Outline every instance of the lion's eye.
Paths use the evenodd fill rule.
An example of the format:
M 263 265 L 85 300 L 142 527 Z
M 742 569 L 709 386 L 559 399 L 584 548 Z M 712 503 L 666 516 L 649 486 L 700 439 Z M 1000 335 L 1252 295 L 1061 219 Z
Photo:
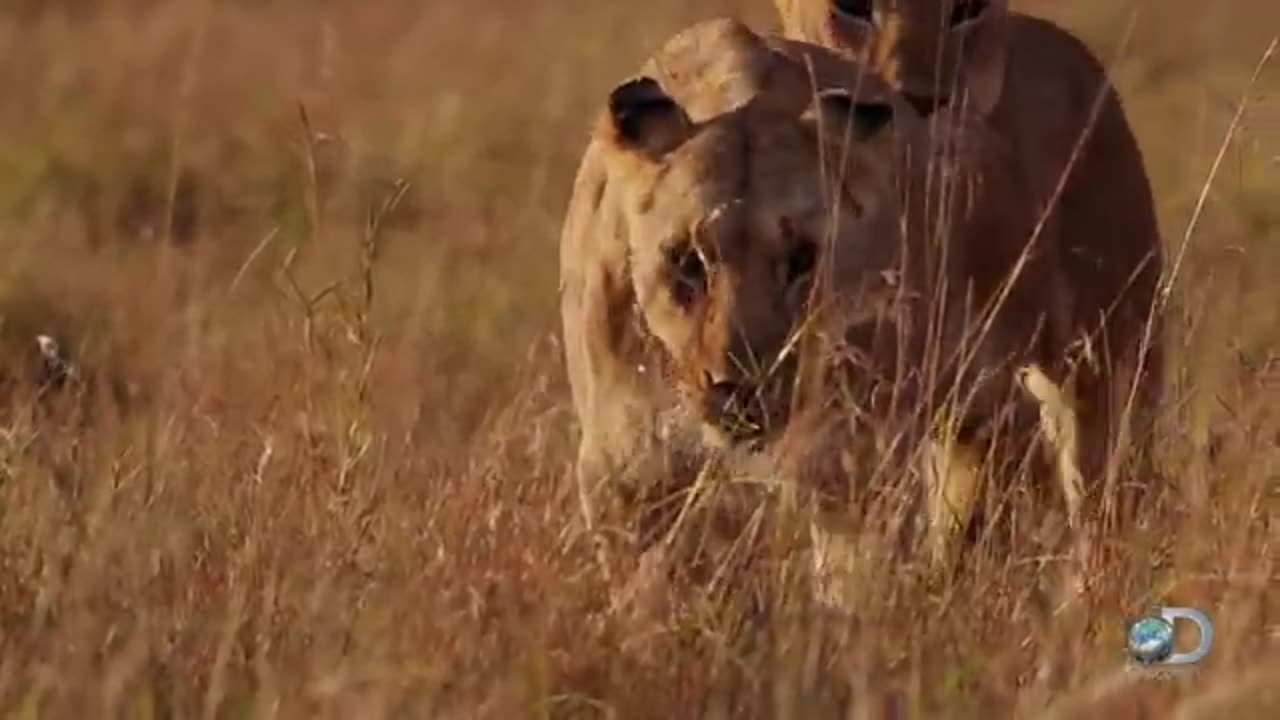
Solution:
M 873 0 L 833 0 L 833 6 L 836 12 L 847 17 L 869 23 L 873 22 Z
M 810 241 L 803 241 L 794 246 L 788 254 L 787 263 L 787 284 L 791 285 L 808 276 L 814 269 L 817 259 L 817 249 L 816 244 Z
M 700 296 L 706 292 L 707 274 L 701 255 L 693 245 L 682 245 L 668 251 L 667 260 L 672 280 L 672 290 L 676 300 L 681 306 L 689 306 Z
M 950 25 L 953 27 L 979 19 L 985 12 L 989 4 L 988 0 L 957 0 L 953 4 L 950 19 Z

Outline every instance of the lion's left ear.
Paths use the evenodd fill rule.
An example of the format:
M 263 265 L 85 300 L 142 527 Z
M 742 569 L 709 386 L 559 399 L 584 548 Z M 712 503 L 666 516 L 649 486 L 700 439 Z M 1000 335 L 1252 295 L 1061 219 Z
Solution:
M 868 143 L 882 136 L 893 127 L 895 110 L 892 104 L 882 100 L 860 100 L 845 89 L 832 88 L 820 91 L 815 97 L 809 113 L 821 122 L 824 134 L 837 138 L 845 137 L 846 131 L 853 140 L 861 143 Z
M 643 153 L 655 159 L 667 154 L 683 143 L 692 134 L 693 124 L 684 109 L 660 87 L 657 81 L 649 77 L 639 77 L 617 86 L 610 94 L 608 101 L 608 111 L 614 141 L 620 145 Z
M 991 0 L 986 19 L 972 28 L 970 37 L 966 38 L 966 57 L 963 64 L 964 77 L 971 105 L 983 116 L 991 115 L 1002 96 L 1005 80 L 1010 31 L 1007 0 Z

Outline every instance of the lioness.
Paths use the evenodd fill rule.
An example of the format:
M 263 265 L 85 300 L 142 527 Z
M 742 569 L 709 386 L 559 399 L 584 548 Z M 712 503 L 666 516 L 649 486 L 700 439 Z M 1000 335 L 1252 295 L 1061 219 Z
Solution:
M 686 481 L 708 449 L 767 444 L 786 423 L 791 405 L 784 397 L 796 375 L 795 333 L 804 318 L 817 269 L 828 241 L 845 249 L 828 270 L 849 287 L 897 266 L 901 236 L 897 171 L 909 135 L 923 133 L 911 109 L 871 79 L 859 89 L 849 64 L 838 62 L 844 92 L 835 87 L 815 99 L 805 66 L 782 56 L 740 23 L 724 20 L 696 25 L 675 37 L 647 63 L 642 75 L 614 87 L 580 164 L 561 239 L 561 304 L 567 368 L 582 433 L 577 470 L 586 515 L 592 523 L 618 524 L 618 496 L 640 493 L 657 460 Z M 853 136 L 849 148 L 834 142 L 824 158 L 819 142 L 848 126 Z M 833 189 L 823 184 L 827 169 L 840 176 Z
M 820 417 L 834 394 L 827 382 L 848 374 L 888 376 L 911 414 L 954 389 L 954 368 L 926 380 L 932 338 L 951 351 L 966 341 L 968 310 L 1000 292 L 1001 276 L 988 269 L 1013 262 L 1035 220 L 1007 160 L 994 137 L 960 134 L 936 144 L 910 105 L 854 63 L 814 45 L 760 37 L 735 21 L 719 20 L 696 25 L 672 39 L 647 63 L 643 74 L 612 89 L 579 168 L 561 238 L 561 305 L 567 369 L 582 433 L 577 468 L 585 516 L 596 529 L 611 530 L 620 523 L 619 499 L 644 492 L 643 479 L 666 472 L 690 482 L 702 458 L 801 447 L 793 476 L 801 482 L 826 483 L 814 473 L 840 464 L 814 459 L 844 441 L 805 438 L 809 411 Z M 1008 297 L 1012 311 L 1000 315 L 978 345 L 977 365 L 995 376 L 968 397 L 965 423 L 974 428 L 991 425 L 1003 409 L 1015 367 L 1024 363 L 1048 364 L 1065 351 L 1063 341 L 1042 330 L 1064 296 L 1053 266 L 1038 256 Z M 947 169 L 946 216 L 966 233 L 987 238 L 987 248 L 943 255 L 922 245 L 931 238 L 929 209 L 945 196 L 926 193 L 924 170 L 936 154 Z M 1009 211 L 975 200 L 989 192 L 1015 201 Z M 795 443 L 779 442 L 793 428 L 805 428 Z M 855 369 L 854 357 L 869 358 L 870 371 Z
M 1077 38 L 1048 21 L 1009 11 L 1007 0 L 775 0 L 787 35 L 835 49 L 869 64 L 923 112 L 945 120 L 948 112 L 962 105 L 984 116 L 990 128 L 1013 148 L 1015 171 L 1045 219 L 1035 243 L 1054 256 L 1071 291 L 1072 307 L 1058 333 L 1076 336 L 1089 364 L 1078 368 L 1074 398 L 1069 394 L 1063 401 L 1075 405 L 1081 426 L 1081 468 L 1090 480 L 1105 479 L 1107 504 L 1113 502 L 1116 464 L 1125 443 L 1121 420 L 1133 394 L 1132 431 L 1145 436 L 1151 429 L 1163 375 L 1160 324 L 1151 316 L 1162 269 L 1162 249 L 1150 186 L 1139 147 L 1118 97 L 1099 62 Z M 1139 452 L 1139 473 L 1152 472 L 1146 452 Z M 1144 369 L 1136 384 L 1134 380 L 1139 365 Z M 988 193 L 993 202 L 1005 200 Z

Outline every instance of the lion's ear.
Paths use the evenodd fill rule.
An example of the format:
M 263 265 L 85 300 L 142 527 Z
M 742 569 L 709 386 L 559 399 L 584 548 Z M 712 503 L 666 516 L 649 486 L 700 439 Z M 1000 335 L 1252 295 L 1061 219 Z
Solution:
M 618 144 L 656 158 L 665 155 L 683 143 L 691 134 L 693 125 L 685 110 L 650 77 L 639 77 L 617 86 L 609 95 L 608 112 L 615 140 Z
M 796 27 L 799 14 L 796 0 L 774 0 L 774 5 L 777 12 L 777 18 L 784 34 L 790 34 Z
M 848 91 L 841 89 L 824 89 L 818 93 L 809 112 L 821 122 L 824 134 L 832 134 L 836 137 L 843 137 L 847 131 L 854 141 L 865 143 L 877 139 L 893 126 L 895 108 L 890 103 L 880 100 L 858 100 Z
M 992 0 L 986 20 L 973 28 L 974 36 L 966 40 L 970 48 L 969 55 L 964 62 L 963 71 L 971 105 L 983 116 L 988 116 L 993 112 L 1002 94 L 1005 80 L 1009 38 L 1007 0 Z

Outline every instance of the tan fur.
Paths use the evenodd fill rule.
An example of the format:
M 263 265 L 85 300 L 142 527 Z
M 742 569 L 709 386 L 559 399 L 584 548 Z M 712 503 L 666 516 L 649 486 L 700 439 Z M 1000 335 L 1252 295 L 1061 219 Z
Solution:
M 911 135 L 923 136 L 923 128 L 908 106 L 869 76 L 865 85 L 849 79 L 851 66 L 816 48 L 808 64 L 861 99 L 883 98 L 897 104 L 891 128 L 843 152 L 838 118 L 817 111 L 807 65 L 732 20 L 700 24 L 674 37 L 644 69 L 683 110 L 688 121 L 646 131 L 648 141 L 667 131 L 686 135 L 655 152 L 628 145 L 608 111 L 601 117 L 579 168 L 561 239 L 561 292 L 567 368 L 582 432 L 578 468 L 587 517 L 618 517 L 606 506 L 635 479 L 659 470 L 688 476 L 705 450 L 731 442 L 708 409 L 716 382 L 758 386 L 759 394 L 744 401 L 758 406 L 761 431 L 768 437 L 785 424 L 791 407 L 784 397 L 796 375 L 795 334 L 806 311 L 811 281 L 788 287 L 784 277 L 790 254 L 799 244 L 835 242 L 843 251 L 827 263 L 826 271 L 849 290 L 897 264 L 901 236 L 899 190 L 895 175 Z M 708 277 L 702 299 L 686 308 L 673 296 L 671 258 L 682 253 L 695 257 Z M 842 179 L 832 189 L 823 176 Z M 820 138 L 833 140 L 820 152 Z
M 836 396 L 832 380 L 874 376 L 895 380 L 896 405 L 873 397 L 857 399 L 887 425 L 892 407 L 923 425 L 938 419 L 973 434 L 993 434 L 1008 413 L 1018 367 L 1031 363 L 1049 367 L 1070 341 L 1046 331 L 1050 317 L 1066 314 L 1069 296 L 1047 254 L 1032 254 L 1025 277 L 1008 290 L 1006 306 L 975 339 L 975 319 L 1003 293 L 1008 269 L 1018 261 L 1035 218 L 1007 143 L 961 115 L 948 133 L 931 134 L 907 102 L 857 65 L 813 45 L 756 36 L 737 22 L 713 20 L 674 37 L 646 66 L 647 78 L 616 88 L 587 148 L 576 179 L 561 241 L 561 299 L 568 374 L 582 431 L 577 470 L 585 514 L 593 528 L 609 535 L 648 492 L 645 480 L 663 476 L 688 485 L 707 456 L 734 457 L 752 449 L 775 456 L 774 472 L 824 494 L 844 497 L 867 470 L 849 412 L 811 414 Z M 757 409 L 754 438 L 739 438 L 713 405 L 718 381 L 759 388 L 741 402 Z M 784 278 L 791 253 L 800 241 L 819 242 L 816 275 L 793 287 Z M 706 275 L 696 303 L 682 302 L 679 270 L 687 257 L 696 257 Z M 815 101 L 815 90 L 841 89 L 854 105 Z M 934 232 L 940 224 L 959 237 L 984 238 L 981 248 L 951 241 L 952 234 Z M 1038 423 L 1034 413 L 1015 423 L 1018 438 Z M 975 450 L 953 451 L 944 432 L 938 446 L 962 461 Z M 934 535 L 963 525 L 963 512 L 952 522 L 934 522 Z M 892 107 L 892 122 L 879 129 L 874 109 Z M 955 466 L 952 476 L 977 482 L 977 469 Z M 947 494 L 950 501 L 971 505 L 974 490 Z
M 969 106 L 984 116 L 990 129 L 1011 147 L 1013 169 L 1039 214 L 1053 200 L 1061 178 L 1067 176 L 1036 243 L 1053 256 L 1064 285 L 1072 290 L 1071 305 L 1051 330 L 1057 337 L 1072 337 L 1079 374 L 1067 379 L 1060 357 L 1043 370 L 1067 391 L 1080 424 L 1078 463 L 1086 479 L 1085 493 L 1112 503 L 1117 469 L 1107 461 L 1120 458 L 1126 444 L 1124 418 L 1131 392 L 1136 395 L 1131 420 L 1133 431 L 1151 431 L 1163 377 L 1160 323 L 1154 322 L 1144 373 L 1134 388 L 1134 376 L 1162 266 L 1162 251 L 1150 187 L 1140 151 L 1119 100 L 1099 63 L 1082 43 L 1050 22 L 1007 11 L 1007 0 L 989 1 L 984 15 L 955 29 L 947 22 L 958 0 L 873 0 L 873 23 L 861 22 L 840 11 L 833 0 L 775 0 L 788 36 L 824 45 L 867 61 L 925 111 L 943 103 Z M 1145 453 L 1138 455 L 1140 474 L 1153 472 Z M 1096 350 L 1093 367 L 1083 349 Z M 1072 156 L 1081 137 L 1085 138 L 1073 164 Z M 1060 477 L 1067 493 L 1073 479 Z M 1101 101 L 1094 121 L 1094 100 Z

